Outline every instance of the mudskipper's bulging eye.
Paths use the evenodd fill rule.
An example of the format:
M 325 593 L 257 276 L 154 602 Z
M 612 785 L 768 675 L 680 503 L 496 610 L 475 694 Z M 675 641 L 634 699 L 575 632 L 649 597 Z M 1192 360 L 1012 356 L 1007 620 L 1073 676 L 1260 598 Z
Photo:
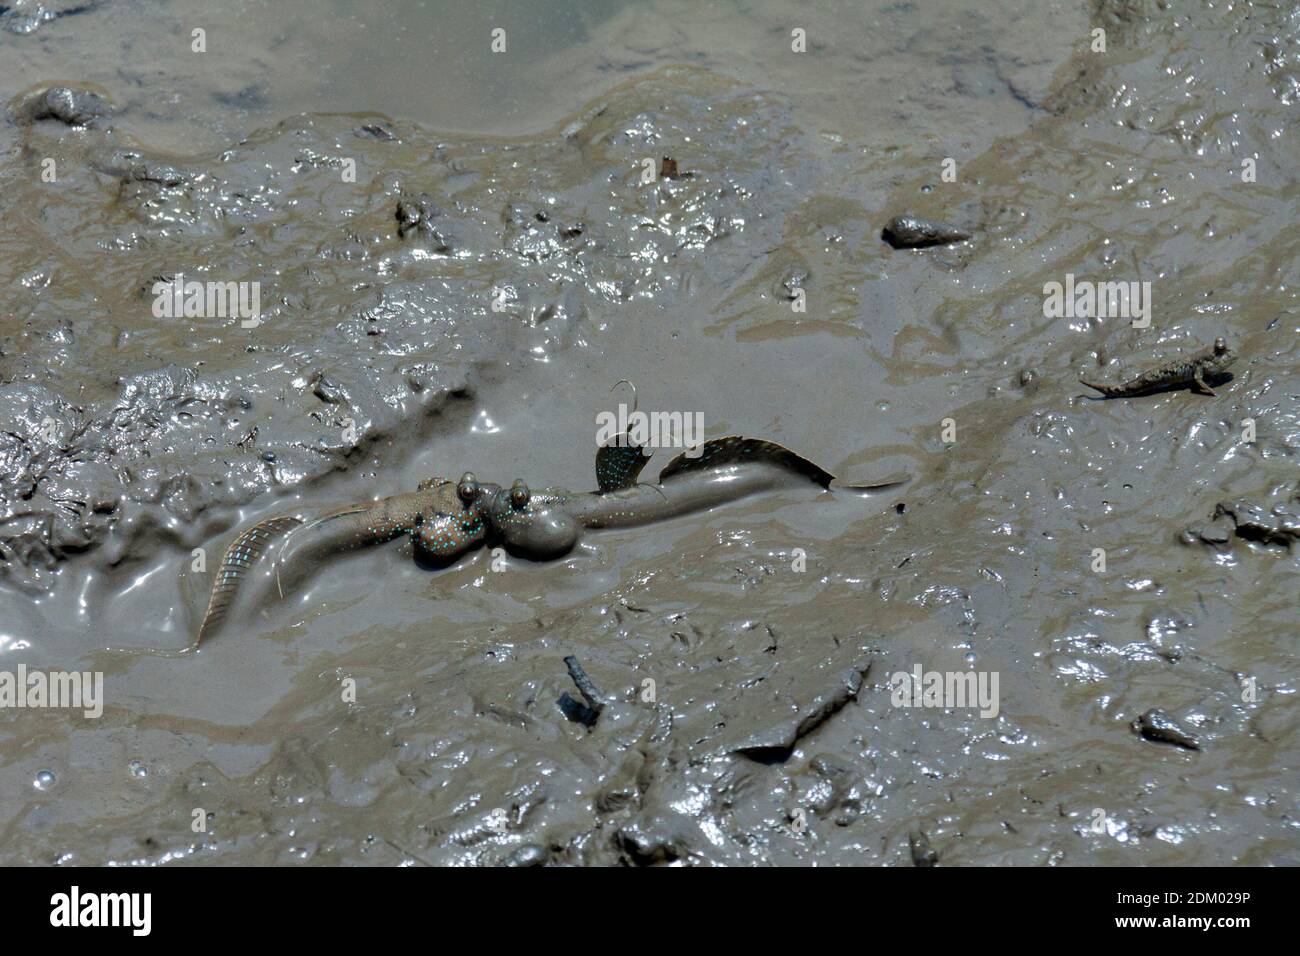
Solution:
M 479 486 L 476 478 L 472 473 L 466 472 L 460 480 L 457 486 L 457 493 L 460 499 L 467 504 L 472 502 L 478 494 Z
M 521 480 L 516 480 L 510 490 L 510 499 L 512 507 L 520 511 L 528 505 L 531 495 L 530 491 L 526 484 Z

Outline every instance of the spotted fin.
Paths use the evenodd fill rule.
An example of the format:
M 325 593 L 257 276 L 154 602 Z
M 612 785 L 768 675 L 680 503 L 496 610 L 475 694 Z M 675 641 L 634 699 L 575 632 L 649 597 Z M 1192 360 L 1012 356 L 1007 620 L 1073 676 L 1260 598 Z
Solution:
M 275 538 L 288 529 L 303 524 L 303 519 L 297 516 L 280 516 L 267 519 L 240 533 L 227 548 L 217 571 L 208 607 L 198 633 L 197 645 L 225 619 L 243 577 L 251 566 L 267 552 L 269 546 Z
M 676 457 L 659 473 L 660 484 L 676 474 L 747 462 L 768 462 L 805 476 L 823 488 L 829 488 L 834 476 L 780 444 L 766 440 L 745 438 L 740 435 L 708 440 L 697 449 L 701 453 L 696 457 L 688 457 L 686 451 Z
M 646 453 L 643 446 L 636 445 L 627 432 L 600 446 L 597 452 L 595 463 L 598 490 L 602 493 L 617 491 L 634 486 L 646 464 L 653 455 Z

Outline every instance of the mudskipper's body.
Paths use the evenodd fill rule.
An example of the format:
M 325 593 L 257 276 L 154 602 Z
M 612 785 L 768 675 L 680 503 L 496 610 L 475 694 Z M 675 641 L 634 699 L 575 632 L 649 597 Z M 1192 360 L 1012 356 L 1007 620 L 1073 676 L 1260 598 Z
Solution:
M 1080 376 L 1081 383 L 1100 392 L 1107 397 L 1126 397 L 1144 395 L 1180 387 L 1188 387 L 1203 394 L 1216 395 L 1206 380 L 1221 377 L 1236 360 L 1236 355 L 1223 338 L 1217 338 L 1213 346 L 1189 355 L 1182 356 L 1121 383 L 1112 384 L 1096 382 Z
M 776 488 L 810 484 L 829 491 L 834 476 L 777 443 L 735 436 L 711 440 L 676 457 L 661 471 L 658 484 L 636 483 L 649 456 L 622 435 L 617 443 L 600 447 L 596 461 L 598 491 L 588 493 L 549 488 L 534 493 L 520 480 L 509 487 L 479 482 L 468 472 L 456 483 L 438 477 L 422 482 L 417 491 L 313 515 L 284 515 L 267 519 L 237 535 L 224 554 L 198 636 L 200 643 L 224 621 L 238 596 L 252 585 L 266 592 L 252 595 L 256 602 L 284 596 L 333 555 L 409 535 L 417 557 L 443 565 L 484 544 L 499 542 L 516 555 L 536 560 L 560 558 L 574 548 L 585 529 L 632 527 L 695 512 Z M 846 487 L 851 490 L 886 488 L 904 482 L 902 477 Z M 255 583 L 247 579 L 265 557 L 271 561 Z

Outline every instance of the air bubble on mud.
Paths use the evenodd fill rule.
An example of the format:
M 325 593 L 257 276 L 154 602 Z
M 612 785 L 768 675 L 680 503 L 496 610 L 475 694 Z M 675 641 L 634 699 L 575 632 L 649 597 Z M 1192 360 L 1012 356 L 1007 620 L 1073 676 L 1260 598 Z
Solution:
M 42 791 L 50 789 L 56 781 L 55 775 L 50 770 L 42 770 L 37 773 L 33 782 L 33 786 L 37 789 Z

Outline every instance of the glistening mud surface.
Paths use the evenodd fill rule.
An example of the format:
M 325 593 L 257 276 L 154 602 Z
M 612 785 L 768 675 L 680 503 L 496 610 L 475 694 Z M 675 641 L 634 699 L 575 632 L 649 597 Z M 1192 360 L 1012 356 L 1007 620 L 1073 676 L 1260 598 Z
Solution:
M 526 26 L 489 62 L 490 11 L 446 28 L 484 48 L 465 62 L 499 63 L 509 81 L 471 101 L 467 65 L 427 79 L 465 97 L 421 95 L 385 81 L 373 38 L 323 17 L 302 33 L 212 23 L 224 63 L 187 68 L 191 4 L 93 4 L 0 34 L 11 117 L 0 130 L 0 667 L 105 671 L 105 711 L 7 710 L 0 725 L 0 861 L 47 862 L 910 863 L 922 832 L 941 863 L 1182 864 L 1296 862 L 1297 13 L 1280 4 L 835 4 L 797 15 L 773 5 L 628 4 L 574 19 L 529 43 Z M 791 491 L 665 524 L 593 536 L 591 547 L 547 565 L 479 553 L 440 571 L 415 567 L 404 542 L 325 566 L 307 591 L 193 654 L 163 657 L 190 641 L 211 575 L 192 571 L 192 548 L 211 568 L 236 526 L 299 505 L 369 497 L 472 468 L 481 478 L 592 487 L 593 417 L 632 378 L 643 408 L 703 412 L 708 432 L 780 440 L 841 476 L 916 477 L 896 495 L 811 498 Z M 1093 402 L 1079 374 L 1119 380 L 1180 350 L 1227 338 L 1241 356 L 1215 398 L 1182 392 Z M 262 322 L 153 317 L 149 288 L 158 276 L 261 282 Z M 1151 281 L 1151 328 L 1124 319 L 1044 318 L 1043 285 L 1068 275 Z M 999 714 L 892 706 L 888 680 L 897 671 L 977 671 L 999 675 Z M 31 96 L 51 85 L 92 84 L 113 111 L 82 127 L 32 117 Z M 957 222 L 969 243 L 896 252 L 879 239 L 884 222 L 903 212 Z M 590 729 L 556 705 L 574 654 L 607 700 Z M 1130 723 L 1153 709 L 1195 736 L 1200 750 L 1138 737 Z M 151 72 L 116 65 L 114 40 L 161 47 Z M 690 176 L 641 183 L 642 160 L 667 154 Z M 399 201 L 426 198 L 430 227 L 399 230 Z M 401 33 L 389 51 L 412 81 L 418 43 Z M 258 78 L 259 95 L 225 88 L 232 62 Z M 808 30 L 807 53 L 790 53 L 790 29 Z M 1092 53 L 1090 30 L 1106 29 L 1107 52 Z

